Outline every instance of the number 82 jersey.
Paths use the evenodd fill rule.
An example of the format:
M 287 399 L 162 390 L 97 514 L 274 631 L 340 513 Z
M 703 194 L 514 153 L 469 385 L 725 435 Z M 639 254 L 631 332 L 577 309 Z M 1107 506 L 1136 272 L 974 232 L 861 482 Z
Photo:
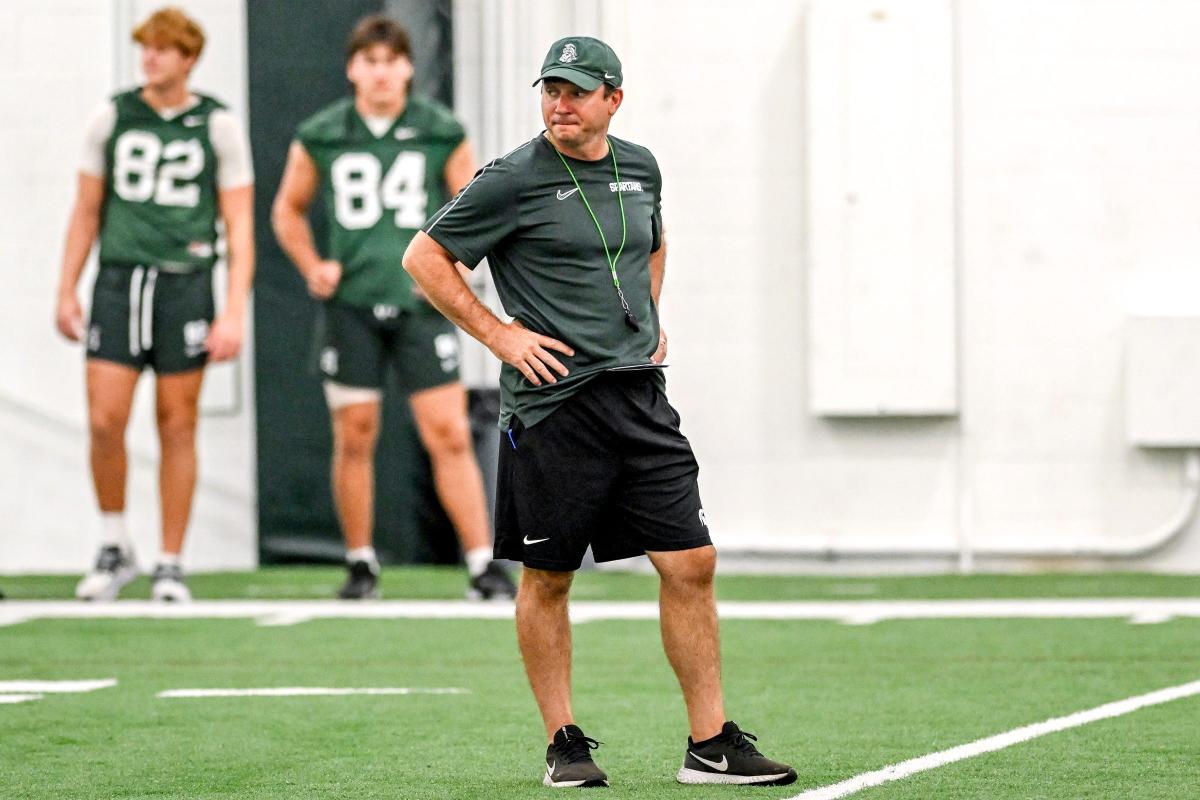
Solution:
M 196 103 L 171 118 L 162 116 L 143 101 L 138 88 L 116 95 L 111 102 L 116 116 L 104 146 L 105 195 L 100 227 L 100 259 L 102 264 L 139 265 L 180 272 L 211 268 L 216 259 L 218 158 L 208 131 L 212 112 L 225 109 L 225 105 L 210 97 L 198 94 Z
M 462 126 L 445 107 L 429 99 L 409 95 L 403 113 L 377 137 L 358 114 L 352 98 L 344 98 L 323 109 L 299 125 L 296 138 L 313 160 L 319 173 L 329 224 L 329 257 L 342 263 L 343 274 L 335 299 L 358 307 L 393 306 L 400 310 L 414 309 L 422 303 L 413 292 L 413 282 L 401 266 L 403 253 L 431 210 L 439 209 L 449 199 L 445 179 L 445 162 L 466 137 Z

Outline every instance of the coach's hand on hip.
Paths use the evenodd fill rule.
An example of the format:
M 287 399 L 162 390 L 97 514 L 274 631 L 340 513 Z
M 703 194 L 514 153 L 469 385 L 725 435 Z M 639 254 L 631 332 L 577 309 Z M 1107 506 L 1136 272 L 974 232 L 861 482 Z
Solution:
M 503 361 L 517 368 L 533 386 L 541 386 L 544 381 L 552 384 L 558 382 L 553 371 L 564 377 L 568 375 L 568 369 L 549 351 L 554 350 L 568 356 L 574 356 L 574 350 L 563 342 L 529 330 L 518 320 L 498 326 L 487 344 L 490 350 Z

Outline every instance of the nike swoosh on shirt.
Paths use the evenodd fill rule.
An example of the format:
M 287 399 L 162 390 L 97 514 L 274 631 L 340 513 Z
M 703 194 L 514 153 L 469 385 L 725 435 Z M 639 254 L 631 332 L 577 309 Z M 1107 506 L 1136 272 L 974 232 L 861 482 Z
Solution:
M 547 541 L 549 540 L 549 537 L 538 539 L 531 539 L 526 535 L 523 539 L 523 543 L 526 545 L 531 545 Z
M 722 772 L 727 771 L 728 767 L 727 757 L 724 754 L 719 762 L 710 761 L 699 756 L 689 750 L 689 754 L 698 761 L 712 768 Z
M 579 190 L 577 186 L 576 188 L 567 191 L 559 190 L 557 192 L 557 199 L 562 200 L 566 199 Z

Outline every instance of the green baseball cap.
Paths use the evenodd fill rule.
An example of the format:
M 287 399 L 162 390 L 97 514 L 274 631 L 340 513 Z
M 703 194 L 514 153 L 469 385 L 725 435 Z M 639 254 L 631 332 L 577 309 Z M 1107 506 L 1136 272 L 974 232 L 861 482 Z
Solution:
M 544 60 L 539 78 L 532 83 L 536 86 L 542 80 L 554 78 L 566 80 L 589 92 L 606 83 L 614 88 L 621 86 L 623 80 L 621 63 L 614 51 L 606 43 L 591 37 L 573 36 L 558 40 L 550 48 Z

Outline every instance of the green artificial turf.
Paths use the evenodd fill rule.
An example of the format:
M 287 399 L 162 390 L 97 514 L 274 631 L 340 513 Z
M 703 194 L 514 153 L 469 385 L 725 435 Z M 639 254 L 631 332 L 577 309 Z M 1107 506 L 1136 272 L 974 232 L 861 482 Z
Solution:
M 863 577 L 718 575 L 718 596 L 725 600 L 837 600 L 1007 598 L 1153 597 L 1200 597 L 1200 576 L 1112 573 L 1066 574 L 1051 573 L 1028 575 L 951 575 Z M 190 576 L 188 582 L 197 598 L 218 599 L 325 599 L 333 596 L 344 577 L 344 570 L 334 567 L 271 567 L 252 572 L 203 573 Z M 384 569 L 381 588 L 386 599 L 462 599 L 466 584 L 464 571 L 454 567 L 398 567 Z M 572 595 L 579 600 L 648 600 L 656 598 L 657 580 L 653 574 L 591 570 L 578 573 Z M 0 576 L 0 588 L 12 599 L 71 599 L 79 575 L 28 576 Z M 143 577 L 126 589 L 121 597 L 148 599 L 150 581 Z
M 38 620 L 0 629 L 0 679 L 119 679 L 115 688 L 0 707 L 0 797 L 9 800 L 136 798 L 376 798 L 426 800 L 548 797 L 553 791 L 540 786 L 544 737 L 521 667 L 511 621 L 502 620 L 319 620 L 286 627 L 259 627 L 249 620 L 101 620 Z M 609 621 L 575 625 L 575 710 L 584 731 L 606 743 L 595 755 L 614 781 L 605 798 L 783 798 L 887 765 L 1038 721 L 1200 678 L 1200 619 L 1135 626 L 1121 620 L 955 620 L 888 621 L 863 627 L 811 621 L 727 621 L 721 625 L 728 714 L 759 737 L 764 753 L 797 765 L 800 782 L 777 788 L 685 787 L 674 782 L 688 733 L 683 708 L 653 622 Z M 862 792 L 864 800 L 1078 798 L 1181 800 L 1198 795 L 1200 696 L 1048 736 Z M 279 686 L 463 687 L 470 695 L 211 699 L 157 699 L 164 689 Z M 764 600 L 790 581 L 735 579 L 734 589 Z M 246 577 L 295 595 L 297 571 L 271 571 Z M 1071 582 L 1061 577 L 1033 580 L 1030 592 L 1038 597 Z M 638 577 L 619 591 L 639 599 L 651 588 Z M 1118 577 L 1138 594 L 1148 593 L 1138 578 Z M 337 575 L 317 570 L 309 588 Z M 612 576 L 580 576 L 583 587 Z M 445 587 L 453 589 L 458 577 L 447 572 Z M 444 578 L 435 570 L 426 590 Z

